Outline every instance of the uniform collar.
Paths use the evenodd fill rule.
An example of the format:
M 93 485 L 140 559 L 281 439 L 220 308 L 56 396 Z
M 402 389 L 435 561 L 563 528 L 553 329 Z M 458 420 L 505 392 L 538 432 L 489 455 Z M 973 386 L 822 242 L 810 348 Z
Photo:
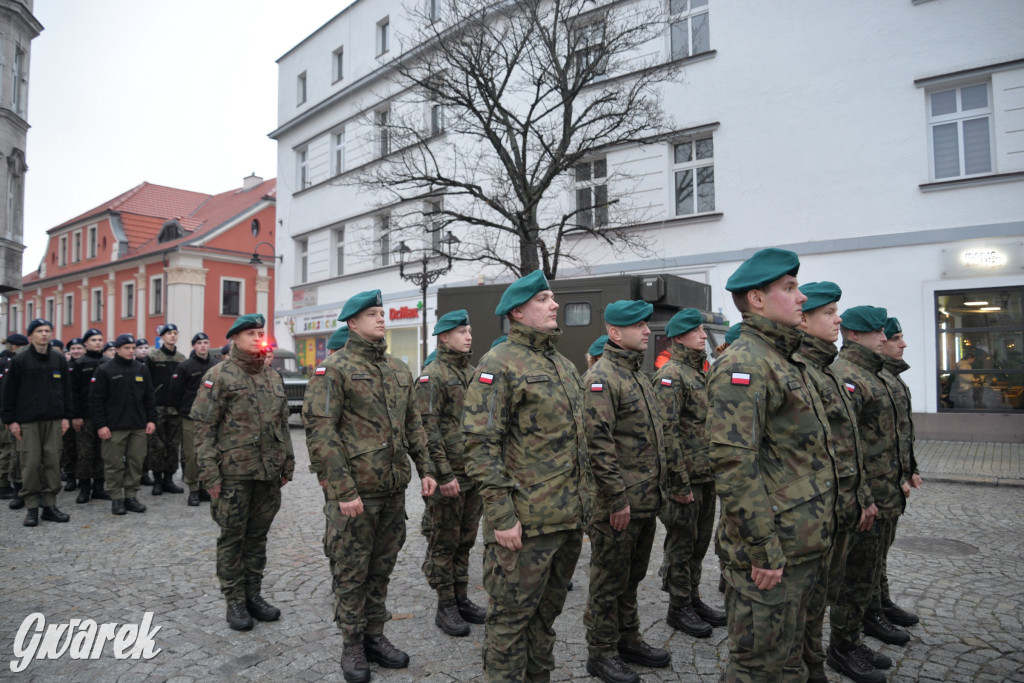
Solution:
M 125 359 L 118 355 L 115 355 L 113 359 L 112 359 L 120 365 L 127 367 L 131 366 L 135 362 L 134 358 L 130 359 Z
M 602 358 L 608 358 L 610 362 L 632 371 L 639 371 L 642 365 L 644 354 L 643 352 L 629 350 L 616 346 L 609 342 L 605 347 Z
M 361 337 L 356 333 L 352 332 L 344 348 L 351 353 L 368 359 L 372 362 L 376 362 L 382 360 L 387 350 L 387 343 L 385 339 L 376 342 L 372 342 Z
M 262 355 L 255 355 L 249 354 L 241 350 L 238 346 L 233 344 L 230 351 L 232 361 L 238 365 L 248 374 L 258 374 L 262 369 L 264 365 L 264 360 Z
M 826 342 L 806 333 L 802 333 L 801 346 L 799 350 L 802 355 L 820 369 L 827 367 L 833 362 L 839 352 L 834 344 Z
M 909 364 L 903 359 L 893 359 L 883 355 L 883 362 L 886 368 L 895 375 L 897 376 L 910 368 Z
M 841 351 L 841 356 L 849 360 L 855 364 L 872 372 L 879 372 L 884 366 L 884 358 L 879 354 L 866 347 L 855 342 L 845 343 Z
M 453 350 L 446 344 L 439 341 L 437 345 L 437 360 L 456 367 L 468 367 L 470 360 L 471 352 L 464 353 Z
M 702 370 L 707 354 L 703 349 L 691 349 L 681 344 L 673 343 L 671 349 L 671 360 L 673 360 L 697 370 Z
M 557 342 L 563 332 L 558 328 L 551 332 L 540 331 L 513 320 L 508 335 L 508 341 L 524 345 L 544 353 L 550 353 L 555 351 Z
M 798 329 L 786 326 L 759 315 L 750 313 L 743 313 L 742 329 L 751 331 L 762 338 L 787 357 L 800 348 L 802 332 Z

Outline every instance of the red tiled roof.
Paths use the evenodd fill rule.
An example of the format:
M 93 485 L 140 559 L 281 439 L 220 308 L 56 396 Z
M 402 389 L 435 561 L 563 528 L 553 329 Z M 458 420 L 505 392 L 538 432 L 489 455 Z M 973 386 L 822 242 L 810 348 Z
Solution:
M 55 231 L 95 215 L 111 211 L 164 218 L 164 219 L 192 214 L 205 202 L 210 199 L 211 195 L 183 190 L 145 182 L 116 197 L 49 230 L 48 233 Z

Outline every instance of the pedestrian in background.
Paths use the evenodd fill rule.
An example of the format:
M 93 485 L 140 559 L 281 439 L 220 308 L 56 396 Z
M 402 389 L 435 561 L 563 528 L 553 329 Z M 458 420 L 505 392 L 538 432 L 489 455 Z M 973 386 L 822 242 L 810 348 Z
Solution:
M 186 359 L 177 349 L 179 330 L 175 324 L 169 323 L 158 328 L 161 345 L 146 356 L 146 363 L 153 380 L 158 414 L 157 429 L 150 437 L 148 451 L 153 477 L 152 496 L 164 493 L 183 493 L 184 489 L 174 484 L 173 475 L 179 467 L 181 435 L 181 418 L 171 396 L 171 382 L 178 365 Z
M 104 339 L 102 332 L 96 328 L 90 328 L 82 336 L 84 353 L 69 365 L 72 400 L 72 430 L 75 436 L 79 455 L 77 469 L 79 494 L 76 499 L 76 504 L 86 504 L 92 499 L 111 500 L 105 489 L 105 475 L 101 444 L 90 415 L 89 395 L 93 377 L 97 368 L 108 360 L 103 356 Z
M 9 507 L 15 510 L 24 507 L 24 503 L 18 495 L 21 489 L 21 481 L 20 462 L 17 456 L 16 441 L 11 435 L 9 428 L 0 421 L 0 499 L 10 500 Z M 17 333 L 8 336 L 4 341 L 5 348 L 0 354 L 0 397 L 2 397 L 3 381 L 9 369 L 14 357 L 28 346 L 30 340 L 24 335 Z

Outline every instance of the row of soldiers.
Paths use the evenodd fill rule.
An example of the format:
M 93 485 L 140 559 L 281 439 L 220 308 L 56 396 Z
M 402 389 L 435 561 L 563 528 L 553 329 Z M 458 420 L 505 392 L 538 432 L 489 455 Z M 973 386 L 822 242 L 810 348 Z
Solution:
M 26 335 L 12 334 L 5 341 L 8 347 L 0 356 L 0 393 L 4 426 L 0 431 L 0 497 L 10 500 L 11 509 L 28 508 L 25 526 L 37 526 L 41 507 L 43 520 L 63 522 L 70 518 L 56 507 L 62 469 L 66 492 L 78 489 L 76 503 L 83 504 L 93 500 L 111 500 L 112 513 L 143 512 L 147 508 L 135 498 L 140 485 L 152 486 L 153 495 L 185 492 L 172 481 L 181 455 L 185 482 L 189 487 L 188 505 L 196 507 L 205 496 L 198 483 L 190 421 L 181 417 L 188 414 L 201 377 L 211 362 L 208 336 L 200 331 L 192 339 L 193 353 L 188 360 L 177 350 L 178 326 L 169 323 L 158 328 L 160 346 L 151 350 L 146 340 L 125 333 L 106 343 L 101 331 L 93 327 L 69 342 L 66 355 L 52 337 L 52 325 L 44 319 L 30 321 Z

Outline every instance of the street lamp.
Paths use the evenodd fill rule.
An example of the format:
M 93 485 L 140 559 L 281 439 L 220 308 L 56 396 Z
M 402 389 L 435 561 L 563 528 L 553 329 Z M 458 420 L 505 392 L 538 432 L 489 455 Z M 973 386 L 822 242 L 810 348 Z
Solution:
M 250 265 L 258 266 L 264 264 L 258 253 L 258 248 L 262 245 L 267 245 L 271 250 L 271 254 L 272 260 L 281 260 L 283 263 L 283 255 L 276 255 L 276 251 L 273 244 L 265 241 L 261 241 L 255 245 L 253 254 L 249 262 Z
M 426 296 L 428 286 L 450 271 L 452 267 L 454 252 L 461 241 L 448 230 L 446 236 L 440 240 L 442 251 L 435 248 L 424 249 L 422 254 L 419 258 L 411 259 L 413 250 L 406 245 L 405 241 L 401 241 L 393 251 L 399 262 L 399 273 L 401 278 L 411 282 L 419 287 L 423 304 L 422 319 L 422 329 L 421 358 L 425 359 L 427 355 L 427 317 Z M 444 264 L 431 268 L 431 260 L 439 256 L 445 259 Z M 407 258 L 409 266 L 419 261 L 420 268 L 406 273 Z

